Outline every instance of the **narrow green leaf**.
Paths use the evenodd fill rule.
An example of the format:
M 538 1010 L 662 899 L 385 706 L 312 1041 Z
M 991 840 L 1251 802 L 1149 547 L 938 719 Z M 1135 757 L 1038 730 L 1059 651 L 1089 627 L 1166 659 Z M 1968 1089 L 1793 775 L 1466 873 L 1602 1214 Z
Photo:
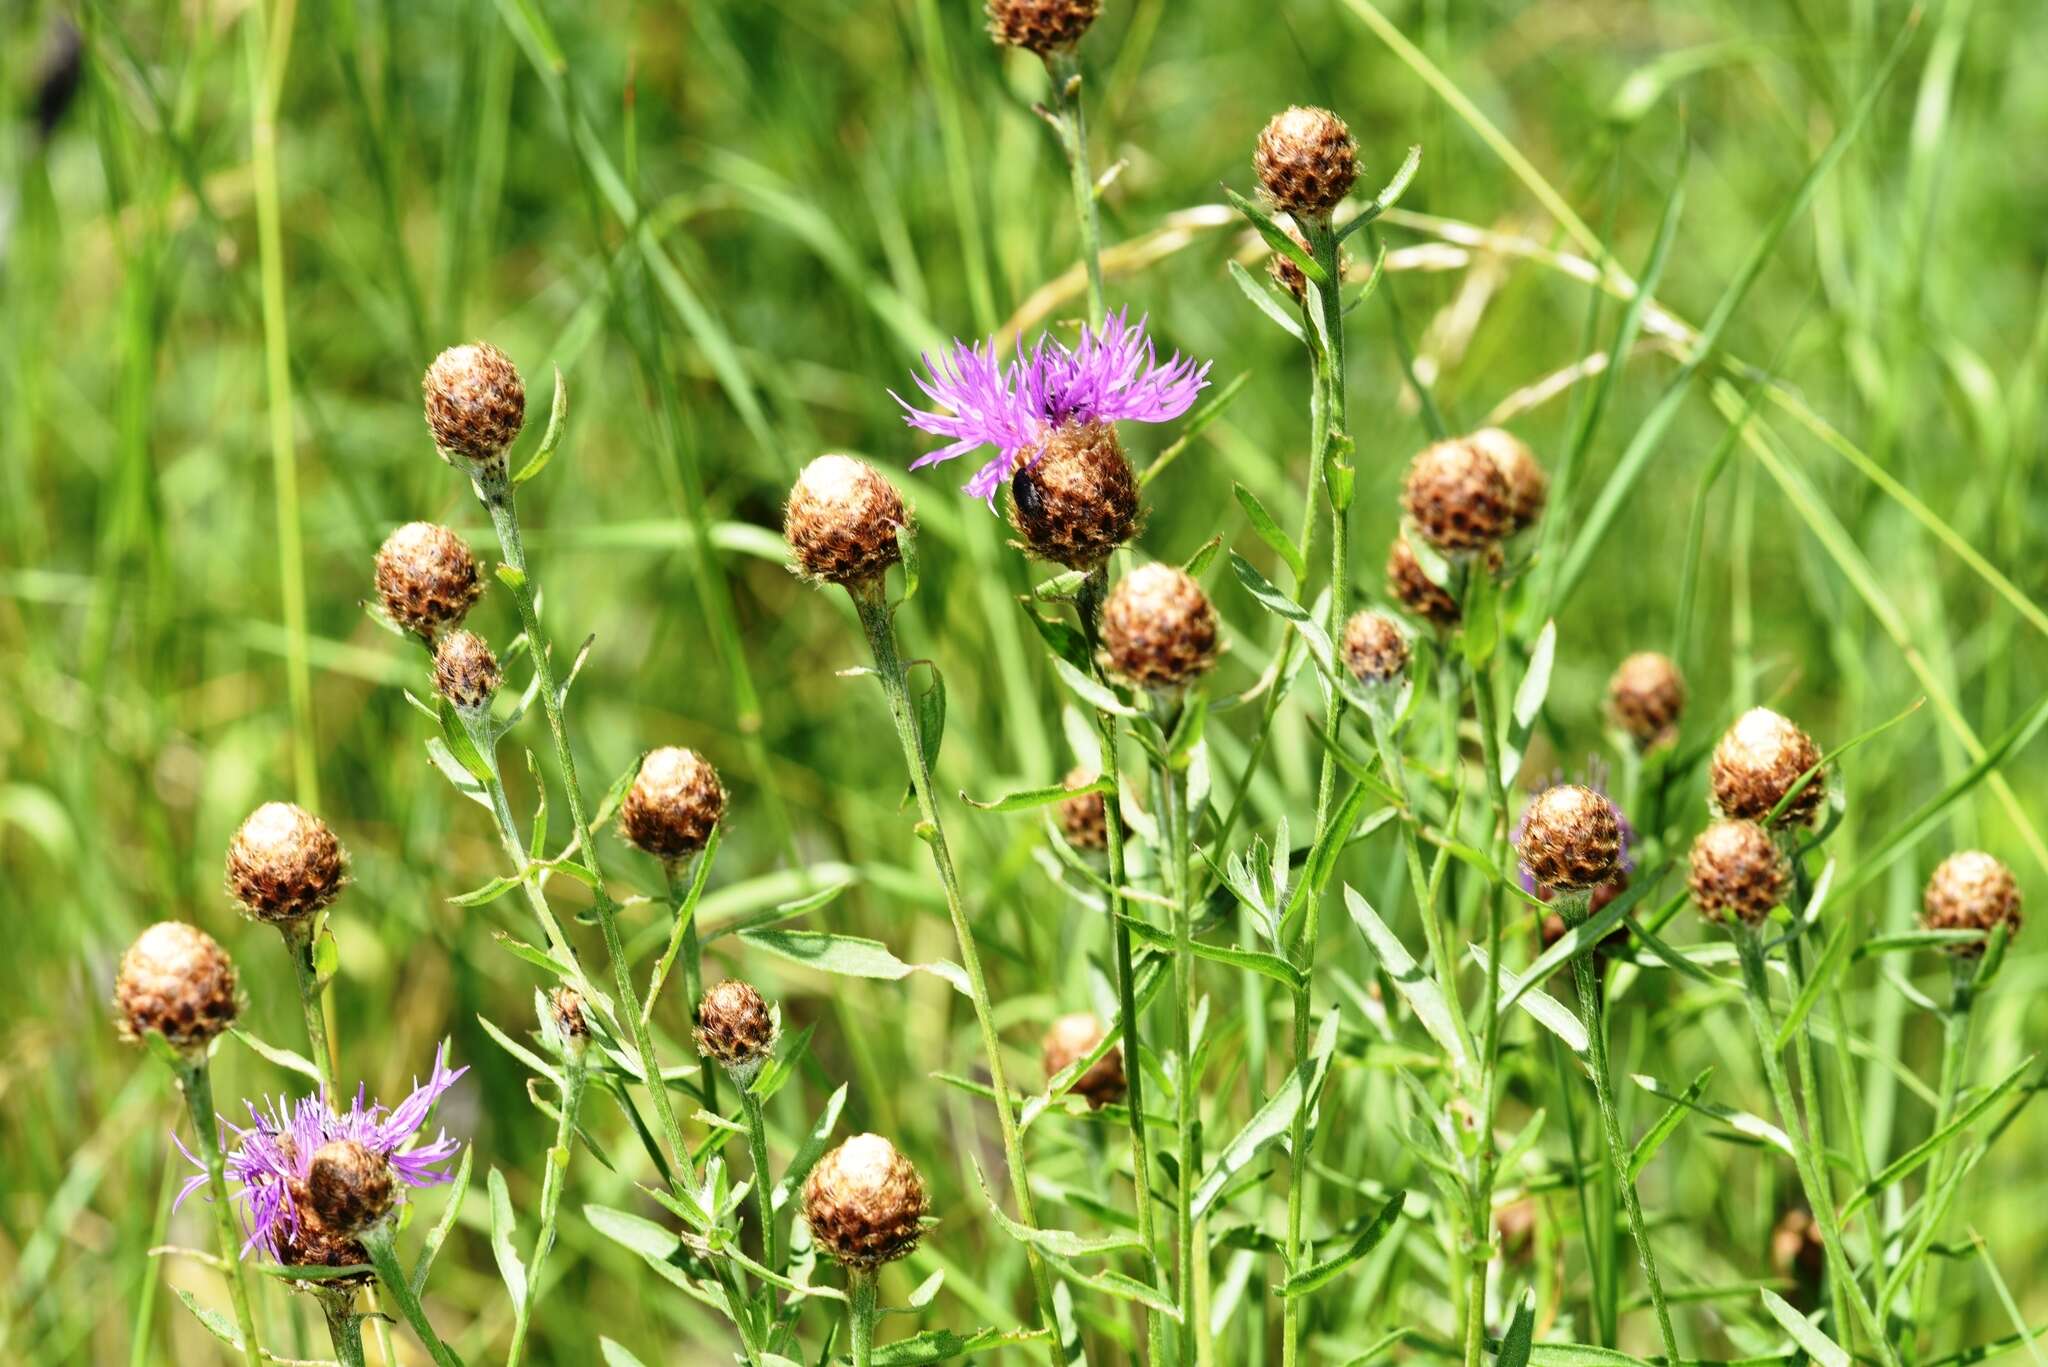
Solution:
M 802 966 L 839 975 L 898 981 L 913 972 L 929 972 L 946 980 L 964 995 L 970 995 L 963 970 L 946 961 L 915 965 L 902 961 L 878 941 L 821 932 L 762 929 L 751 929 L 738 932 L 742 941 Z
M 1232 492 L 1256 535 L 1283 560 L 1294 577 L 1297 586 L 1305 584 L 1308 574 L 1304 557 L 1292 538 L 1283 530 L 1257 497 L 1241 483 L 1234 483 Z
M 1358 892 L 1347 885 L 1344 889 L 1345 902 L 1352 919 L 1364 935 L 1381 968 L 1433 1038 L 1443 1048 L 1454 1071 L 1462 1072 L 1469 1067 L 1469 1056 L 1438 984 L 1425 973 L 1399 939 Z
M 493 1253 L 512 1304 L 523 1305 L 526 1295 L 526 1270 L 514 1243 L 516 1223 L 505 1181 L 500 1171 L 493 1166 L 486 1177 L 491 1217 L 490 1241 Z
M 1405 1192 L 1394 1192 L 1369 1223 L 1338 1253 L 1288 1277 L 1280 1289 L 1282 1297 L 1297 1297 L 1316 1291 L 1373 1250 L 1393 1227 L 1400 1216 L 1405 1199 Z
M 1958 1135 L 1969 1128 L 2001 1099 L 2018 1086 L 2024 1073 L 2033 1066 L 2036 1056 L 2029 1055 L 1996 1084 L 1948 1123 L 1889 1164 L 1845 1202 L 1840 1217 L 1846 1221 L 1854 1216 L 1864 1205 L 1926 1162 Z
M 1759 1292 L 1764 1307 L 1818 1367 L 1850 1367 L 1850 1358 L 1847 1352 L 1808 1320 L 1805 1316 L 1768 1288 Z

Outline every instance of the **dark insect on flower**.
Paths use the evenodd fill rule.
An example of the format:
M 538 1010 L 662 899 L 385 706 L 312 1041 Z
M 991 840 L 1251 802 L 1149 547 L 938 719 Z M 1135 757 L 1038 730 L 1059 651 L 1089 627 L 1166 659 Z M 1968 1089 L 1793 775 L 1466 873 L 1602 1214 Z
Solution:
M 277 925 L 301 921 L 333 903 L 347 883 L 347 856 L 331 830 L 319 818 L 290 802 L 268 802 L 257 808 L 238 829 L 226 852 L 226 887 L 251 917 Z
M 117 973 L 114 999 L 123 1036 L 137 1041 L 153 1031 L 181 1050 L 199 1050 L 232 1025 L 240 1009 L 234 965 L 219 944 L 199 928 L 183 922 L 160 922 L 146 929 L 123 955 Z
M 435 1103 L 468 1069 L 448 1069 L 445 1044 L 438 1051 L 430 1077 L 394 1108 L 366 1103 L 366 1089 L 360 1088 L 347 1112 L 336 1112 L 325 1093 L 300 1099 L 274 1098 L 262 1111 L 249 1102 L 249 1127 L 220 1123 L 237 1141 L 226 1159 L 226 1171 L 247 1238 L 241 1254 L 257 1250 L 286 1265 L 347 1265 L 361 1261 L 358 1251 L 346 1247 L 363 1228 L 339 1229 L 327 1223 L 329 1218 L 361 1217 L 370 1224 L 403 1200 L 406 1190 L 444 1184 L 453 1178 L 446 1165 L 460 1149 L 460 1142 L 442 1132 L 432 1142 L 408 1147 L 423 1128 Z M 173 1139 L 198 1172 L 182 1186 L 178 1204 L 208 1184 L 204 1161 Z
M 1043 1038 L 1043 1069 L 1048 1081 L 1094 1051 L 1102 1042 L 1105 1033 L 1102 1023 L 1091 1013 L 1081 1012 L 1062 1016 L 1055 1020 Z M 1086 1099 L 1093 1110 L 1114 1103 L 1124 1098 L 1127 1082 L 1120 1045 L 1112 1045 L 1107 1052 L 1076 1079 L 1070 1090 Z
M 818 1161 L 806 1180 L 803 1191 L 804 1213 L 816 1244 L 838 1263 L 868 1269 L 909 1255 L 920 1241 L 928 1200 L 924 1182 L 914 1166 L 887 1139 L 869 1132 L 851 1137 Z
M 1135 534 L 1139 518 L 1139 488 L 1114 427 L 1101 422 L 1061 425 L 1048 434 L 1035 458 L 1020 466 L 1011 479 L 1011 520 L 1028 550 L 1046 560 L 1075 569 L 1093 569 Z
M 1002 363 L 994 340 L 972 346 L 957 342 L 937 359 L 923 356 L 926 374 L 913 380 L 940 411 L 917 409 L 892 392 L 912 428 L 951 439 L 950 444 L 920 457 L 910 465 L 915 470 L 993 445 L 998 451 L 963 489 L 992 502 L 999 487 L 1025 463 L 1042 457 L 1049 436 L 1059 428 L 1100 423 L 1169 421 L 1186 412 L 1207 382 L 1208 365 L 1175 355 L 1162 365 L 1146 332 L 1146 318 L 1129 325 L 1126 312 L 1109 315 L 1099 330 L 1084 327 L 1072 349 L 1043 333 L 1027 355 L 1020 339 L 1014 361 Z

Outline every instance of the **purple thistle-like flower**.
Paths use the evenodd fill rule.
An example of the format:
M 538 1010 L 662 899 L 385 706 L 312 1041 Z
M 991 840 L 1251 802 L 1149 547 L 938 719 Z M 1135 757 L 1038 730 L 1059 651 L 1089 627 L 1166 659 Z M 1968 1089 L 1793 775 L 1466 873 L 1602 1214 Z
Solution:
M 891 390 L 912 428 L 953 440 L 912 462 L 912 470 L 942 462 L 992 444 L 998 451 L 964 487 L 966 492 L 990 501 L 1027 452 L 1036 451 L 1050 431 L 1067 424 L 1170 421 L 1186 412 L 1207 382 L 1210 363 L 1174 355 L 1159 364 L 1143 318 L 1131 326 L 1126 310 L 1106 317 L 1099 331 L 1083 326 L 1078 343 L 1071 348 L 1043 333 L 1027 354 L 1019 340 L 1014 361 L 1001 363 L 993 340 L 971 346 L 959 342 L 937 358 L 921 356 L 927 374 L 912 378 L 940 411 L 916 409 Z
M 431 1075 L 394 1108 L 367 1102 L 366 1088 L 361 1086 L 347 1112 L 336 1112 L 325 1093 L 298 1099 L 272 1097 L 261 1111 L 254 1102 L 247 1103 L 252 1123 L 245 1129 L 220 1120 L 224 1136 L 231 1131 L 237 1143 L 226 1159 L 226 1176 L 237 1185 L 229 1197 L 238 1207 L 247 1237 L 241 1254 L 260 1248 L 273 1259 L 284 1260 L 287 1242 L 300 1234 L 302 1217 L 293 1189 L 303 1190 L 316 1151 L 327 1142 L 352 1139 L 387 1160 L 399 1189 L 440 1185 L 453 1177 L 443 1166 L 460 1151 L 461 1142 L 440 1131 L 432 1142 L 408 1147 L 423 1127 L 435 1102 L 468 1070 L 448 1068 L 446 1043 L 438 1050 Z M 205 1164 L 173 1135 L 174 1144 L 199 1171 L 182 1186 L 176 1205 L 206 1185 Z

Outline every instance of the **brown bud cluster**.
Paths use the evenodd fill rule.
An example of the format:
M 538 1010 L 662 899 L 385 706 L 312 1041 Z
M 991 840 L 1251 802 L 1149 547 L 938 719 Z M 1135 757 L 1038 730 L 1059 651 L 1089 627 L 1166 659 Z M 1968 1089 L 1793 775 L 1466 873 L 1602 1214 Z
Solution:
M 1638 652 L 1623 659 L 1610 680 L 1608 691 L 1609 711 L 1616 724 L 1644 750 L 1675 739 L 1686 699 L 1685 683 L 1674 662 L 1659 652 Z
M 1503 536 L 1512 536 L 1534 524 L 1541 517 L 1547 502 L 1550 479 L 1525 442 L 1503 429 L 1489 426 L 1464 438 L 1466 443 L 1494 462 L 1508 490 L 1508 516 Z
M 2022 923 L 2020 890 L 2010 869 L 1994 856 L 1970 849 L 1952 854 L 1935 869 L 1924 891 L 1922 924 L 1928 930 L 1981 930 L 1988 934 L 2003 923 L 2016 935 Z M 1986 946 L 1983 940 L 1950 944 L 1946 948 L 1958 957 L 1973 958 L 1981 956 Z
M 1810 737 L 1795 724 L 1774 711 L 1759 707 L 1744 713 L 1725 734 L 1713 752 L 1709 771 L 1713 801 L 1722 816 L 1763 821 L 1805 772 L 1820 762 L 1821 754 Z M 1788 807 L 1779 824 L 1810 824 L 1826 801 L 1826 773 L 1816 773 Z
M 1219 624 L 1213 608 L 1197 581 L 1180 569 L 1160 562 L 1144 565 L 1117 581 L 1103 609 L 1101 637 L 1112 670 L 1136 684 L 1153 689 L 1170 689 L 1186 685 L 1212 668 L 1219 648 Z
M 427 422 L 438 448 L 488 466 L 502 460 L 505 451 L 519 435 L 524 422 L 525 390 L 519 372 L 506 354 L 485 341 L 445 349 L 427 369 L 422 384 Z
M 1073 48 L 1100 14 L 1101 0 L 989 0 L 986 7 L 991 35 L 997 43 L 1031 52 L 1041 57 Z
M 201 1048 L 233 1024 L 239 1010 L 234 965 L 216 941 L 187 922 L 161 922 L 145 930 L 124 954 L 117 973 L 114 1000 L 124 1037 L 139 1040 L 153 1030 L 181 1049 Z
M 1402 676 L 1409 666 L 1411 653 L 1407 636 L 1398 623 L 1386 613 L 1375 610 L 1360 610 L 1347 621 L 1341 644 L 1343 662 L 1349 673 L 1363 684 L 1387 684 Z
M 743 981 L 727 979 L 707 989 L 698 1005 L 695 1037 L 699 1052 L 731 1071 L 755 1067 L 767 1057 L 776 1039 L 775 1019 L 758 991 Z
M 1077 849 L 1100 850 L 1107 848 L 1108 822 L 1107 804 L 1104 795 L 1098 792 L 1090 792 L 1060 800 L 1056 806 L 1057 817 L 1063 834 L 1069 845 Z M 1093 782 L 1097 776 L 1077 767 L 1066 775 L 1063 784 L 1070 789 L 1081 787 Z
M 829 454 L 817 457 L 805 467 L 793 488 L 785 510 L 784 533 L 799 573 L 812 580 L 850 587 L 873 581 L 901 559 L 896 532 L 908 524 L 908 515 L 898 490 L 869 464 L 849 456 Z
M 305 1181 L 307 1206 L 325 1231 L 341 1238 L 354 1238 L 381 1221 L 396 1206 L 398 1193 L 390 1163 L 384 1155 L 355 1140 L 343 1139 L 324 1142 L 313 1154 Z
M 1356 145 L 1344 121 L 1328 110 L 1294 105 L 1273 117 L 1258 136 L 1253 166 L 1264 192 L 1277 207 L 1302 219 L 1327 215 L 1349 194 L 1357 175 Z
M 1082 1012 L 1062 1016 L 1053 1022 L 1043 1040 L 1043 1067 L 1048 1081 L 1094 1051 L 1102 1041 L 1105 1033 L 1101 1023 L 1093 1014 Z M 1071 1087 L 1071 1092 L 1085 1098 L 1093 1110 L 1123 1099 L 1127 1085 L 1121 1046 L 1112 1046 L 1097 1062 L 1084 1071 Z
M 1464 441 L 1444 441 L 1433 444 L 1415 457 L 1408 471 L 1403 494 L 1403 508 L 1417 531 L 1440 551 L 1449 554 L 1484 551 L 1507 535 L 1512 525 L 1512 496 L 1507 483 L 1495 461 Z
M 346 854 L 330 829 L 319 818 L 290 802 L 269 802 L 257 808 L 242 824 L 229 844 L 225 864 L 226 888 L 252 918 L 275 924 L 295 923 L 331 905 L 347 882 Z
M 1616 871 L 1621 852 L 1621 832 L 1613 804 L 1599 792 L 1580 785 L 1560 784 L 1538 794 L 1526 809 L 1516 835 L 1516 847 L 1522 866 L 1538 886 L 1568 892 L 1588 891 L 1609 880 Z
M 664 860 L 680 860 L 701 851 L 724 814 L 727 796 L 713 767 L 693 751 L 677 747 L 665 747 L 648 752 L 620 807 L 621 828 L 626 839 L 637 848 Z
M 1388 593 L 1409 612 L 1441 629 L 1448 630 L 1457 626 L 1461 620 L 1461 608 L 1451 594 L 1428 577 L 1405 536 L 1397 536 L 1390 546 L 1386 570 Z
M 1074 569 L 1093 569 L 1136 533 L 1139 511 L 1138 485 L 1112 424 L 1099 422 L 1063 424 L 1052 431 L 1034 456 L 1019 467 L 1011 479 L 1010 519 L 1029 551 L 1043 559 Z
M 435 690 L 456 707 L 473 711 L 488 706 L 501 684 L 502 676 L 498 662 L 488 643 L 477 634 L 466 630 L 459 630 L 445 636 L 436 648 L 433 674 Z
M 1275 251 L 1271 256 L 1268 269 L 1273 279 L 1299 303 L 1306 303 L 1308 287 L 1307 277 L 1300 266 L 1284 253 Z M 1291 237 L 1304 254 L 1313 258 L 1313 249 L 1299 233 L 1289 233 Z M 1338 262 L 1338 273 L 1340 277 L 1349 269 L 1348 255 L 1340 251 Z
M 924 1182 L 914 1166 L 886 1139 L 871 1133 L 853 1136 L 823 1157 L 813 1168 L 803 1187 L 804 1213 L 816 1245 L 841 1264 L 868 1269 L 907 1256 L 918 1244 L 928 1200 Z
M 375 557 L 375 584 L 386 614 L 400 626 L 431 642 L 440 629 L 460 623 L 485 589 L 476 560 L 466 543 L 448 528 L 425 522 L 412 522 L 399 527 L 386 538 Z
M 1695 840 L 1690 852 L 1689 890 L 1702 913 L 1709 918 L 1759 925 L 1781 900 L 1789 876 L 1784 857 L 1769 833 L 1754 821 L 1724 818 L 1709 825 Z

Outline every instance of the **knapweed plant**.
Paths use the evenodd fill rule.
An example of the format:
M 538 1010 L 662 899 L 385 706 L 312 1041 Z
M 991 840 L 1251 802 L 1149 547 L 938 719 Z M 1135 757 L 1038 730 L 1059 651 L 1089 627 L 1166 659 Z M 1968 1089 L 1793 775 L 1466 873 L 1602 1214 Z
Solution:
M 105 156 L 122 162 L 143 130 L 176 143 L 157 203 L 116 205 L 106 228 L 132 270 L 174 271 L 140 236 L 189 220 L 228 264 L 240 196 L 256 196 L 257 286 L 286 612 L 234 634 L 238 679 L 281 659 L 291 781 L 222 748 L 219 784 L 245 773 L 214 883 L 103 960 L 118 1034 L 154 1057 L 106 1122 L 131 1124 L 166 1069 L 181 1101 L 144 1171 L 94 1136 L 49 1207 L 74 1212 L 102 1185 L 149 1216 L 130 1362 L 561 1364 L 1460 1364 L 1464 1367 L 1959 1367 L 2041 1347 L 2047 1239 L 2002 1243 L 2033 1216 L 2040 969 L 2020 940 L 2026 891 L 2048 868 L 2029 795 L 2005 776 L 2048 720 L 2033 670 L 1993 668 L 2048 619 L 2007 566 L 2038 562 L 2024 510 L 2044 427 L 1979 353 L 1947 338 L 1928 294 L 1873 282 L 1863 220 L 1889 201 L 1870 148 L 1923 20 L 1865 4 L 1841 43 L 1748 36 L 1668 53 L 1580 134 L 1602 150 L 1560 189 L 1500 123 L 1513 91 L 1468 97 L 1441 56 L 1468 19 L 1432 8 L 1407 27 L 1370 0 L 1220 19 L 1195 1 L 986 0 L 986 39 L 936 0 L 862 9 L 846 51 L 788 53 L 823 6 L 691 6 L 675 46 L 749 84 L 717 118 L 834 115 L 771 150 L 677 133 L 643 86 L 592 95 L 611 35 L 563 7 L 513 0 L 466 15 L 460 82 L 408 84 L 412 44 L 369 71 L 352 8 L 322 26 L 375 181 L 379 247 L 337 253 L 348 291 L 287 288 L 274 123 L 292 7 L 254 3 L 244 25 L 253 175 L 206 175 L 203 81 L 168 91 L 105 6 L 81 18 Z M 1782 61 L 1826 96 L 1782 111 L 1802 173 L 1761 220 L 1678 247 L 1711 177 L 1648 138 L 1671 82 Z M 1946 118 L 1973 21 L 1942 16 L 1909 117 L 1911 226 L 1888 250 L 1935 274 Z M 413 278 L 415 168 L 384 120 L 412 103 L 467 121 L 445 283 Z M 1919 404 L 1881 379 L 1935 366 L 1987 454 L 1958 528 L 1913 480 Z M 467 342 L 493 186 L 528 167 L 539 221 L 521 276 L 546 275 Z M 390 363 L 340 405 L 286 328 L 341 298 Z M 163 746 L 147 788 L 173 803 L 207 742 L 51 687 L 120 747 Z M 143 445 L 114 468 L 104 553 L 148 510 L 223 497 L 185 468 L 158 490 Z M 927 116 L 878 138 L 817 62 L 887 66 Z M 1257 21 L 1297 43 L 1249 94 L 1210 38 Z M 1795 317 L 1763 297 L 1811 210 L 1815 280 Z M 49 1223 L 0 1251 L 26 1306 L 66 1234 Z M 106 1358 L 25 1307 L 22 1361 Z M 1367 34 L 1375 73 L 1418 76 L 1442 109 L 1376 98 L 1349 52 Z M 1809 312 L 1827 312 L 1833 368 L 1787 380 Z M 335 508 L 303 528 L 295 479 L 317 447 Z M 1161 147 L 1152 71 L 1205 134 Z M 149 366 L 122 388 L 121 431 L 147 433 Z M 2048 331 L 2036 318 L 2014 386 L 2042 392 Z M 1518 196 L 1496 221 L 1453 215 L 1496 178 Z M 787 178 L 780 158 L 831 144 L 838 174 Z M 1665 185 L 1637 250 L 1630 177 Z M 184 814 L 125 827 L 133 845 L 176 845 Z M 128 308 L 142 330 L 176 290 L 143 281 Z M 742 267 L 719 246 L 726 218 L 756 220 Z M 22 572 L 8 592 L 62 601 L 68 580 Z M 33 826 L 43 806 L 0 784 L 0 814 Z M 241 695 L 189 688 L 218 731 Z M 306 576 L 306 531 L 348 576 Z M 1861 387 L 1858 421 L 1823 416 L 1843 386 Z M 131 625 L 92 619 L 97 665 Z M 1854 473 L 1840 499 L 1806 447 Z M 1710 134 L 1666 109 L 1679 149 Z

